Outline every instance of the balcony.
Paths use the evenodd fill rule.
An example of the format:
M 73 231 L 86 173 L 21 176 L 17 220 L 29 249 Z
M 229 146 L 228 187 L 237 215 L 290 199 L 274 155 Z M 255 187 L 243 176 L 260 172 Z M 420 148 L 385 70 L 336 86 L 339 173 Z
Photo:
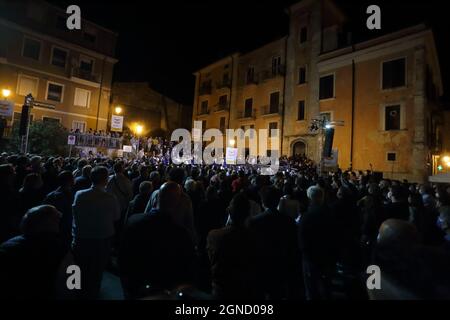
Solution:
M 227 112 L 229 109 L 229 104 L 227 103 L 219 103 L 219 104 L 215 106 L 214 111 L 216 113 L 223 112 Z
M 255 77 L 249 77 L 245 79 L 245 85 L 248 86 L 254 85 L 258 85 L 259 82 L 257 78 Z
M 104 136 L 100 136 L 89 134 L 76 133 L 70 135 L 75 135 L 75 146 L 82 147 L 94 147 L 99 148 L 118 149 L 122 149 L 122 138 L 116 138 Z
M 98 75 L 94 75 L 90 72 L 79 68 L 77 67 L 75 67 L 71 69 L 71 78 L 76 78 L 96 83 L 100 83 L 99 77 Z
M 285 67 L 284 65 L 280 65 L 275 68 L 272 68 L 262 71 L 260 75 L 261 80 L 264 81 L 271 79 L 273 79 L 279 77 L 284 77 L 285 73 Z
M 199 95 L 210 95 L 212 91 L 212 86 L 210 85 L 202 85 L 199 89 Z
M 280 103 L 279 105 L 265 106 L 264 105 L 261 109 L 261 115 L 264 117 L 278 116 L 281 115 L 282 106 Z
M 251 112 L 247 111 L 238 111 L 237 115 L 237 119 L 242 121 L 245 120 L 249 120 L 253 119 L 253 121 L 256 117 L 256 110 L 251 110 Z
M 216 88 L 218 89 L 227 88 L 231 88 L 231 80 L 223 80 L 225 81 L 220 81 L 216 83 Z
M 200 110 L 197 114 L 197 116 L 206 116 L 210 114 L 210 111 L 207 109 L 202 109 L 204 110 Z

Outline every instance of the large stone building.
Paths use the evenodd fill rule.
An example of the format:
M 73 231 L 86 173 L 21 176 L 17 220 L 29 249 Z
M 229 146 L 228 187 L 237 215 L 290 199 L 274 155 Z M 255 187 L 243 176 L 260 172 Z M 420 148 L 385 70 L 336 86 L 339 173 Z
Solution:
M 66 25 L 67 16 L 66 11 L 40 0 L 18 1 L 0 0 L 0 88 L 11 90 L 11 96 L 7 98 L 15 102 L 13 118 L 8 120 L 9 127 L 19 119 L 25 96 L 32 93 L 36 103 L 31 112 L 31 120 L 58 121 L 68 129 L 93 130 L 107 130 L 113 68 L 117 60 L 114 58 L 117 34 L 93 23 L 83 19 L 81 25 L 81 30 L 69 30 Z
M 353 43 L 344 28 L 347 18 L 332 1 L 304 0 L 289 8 L 290 24 L 288 35 L 251 52 L 243 54 L 236 53 L 196 72 L 196 81 L 193 121 L 201 120 L 206 128 L 230 128 L 281 129 L 280 142 L 282 155 L 305 154 L 319 162 L 321 155 L 323 135 L 309 130 L 312 120 L 324 118 L 331 122 L 341 120 L 343 125 L 335 126 L 333 149 L 337 150 L 339 166 L 344 169 L 365 170 L 371 167 L 374 171 L 383 172 L 385 177 L 409 179 L 413 181 L 421 181 L 431 172 L 434 157 L 439 154 L 442 137 L 442 111 L 437 99 L 443 92 L 438 58 L 431 29 L 421 25 L 412 27 L 369 40 Z
M 153 135 L 168 134 L 178 128 L 191 129 L 191 107 L 183 105 L 152 89 L 148 83 L 144 82 L 115 82 L 112 88 L 111 105 L 110 112 L 115 113 L 116 108 L 120 108 L 120 115 L 124 117 L 124 127 L 133 132 L 133 127 L 139 124 L 143 127 L 143 135 Z

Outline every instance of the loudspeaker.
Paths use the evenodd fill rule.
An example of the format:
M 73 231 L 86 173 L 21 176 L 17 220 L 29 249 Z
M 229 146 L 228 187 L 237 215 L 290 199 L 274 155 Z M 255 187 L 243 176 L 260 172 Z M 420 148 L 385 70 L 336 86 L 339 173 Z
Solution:
M 332 153 L 333 142 L 334 136 L 334 128 L 330 128 L 325 130 L 325 140 L 323 150 L 323 157 L 331 157 Z
M 30 107 L 26 105 L 23 105 L 21 114 L 19 130 L 19 136 L 21 136 L 26 135 L 28 127 L 29 121 L 29 111 Z

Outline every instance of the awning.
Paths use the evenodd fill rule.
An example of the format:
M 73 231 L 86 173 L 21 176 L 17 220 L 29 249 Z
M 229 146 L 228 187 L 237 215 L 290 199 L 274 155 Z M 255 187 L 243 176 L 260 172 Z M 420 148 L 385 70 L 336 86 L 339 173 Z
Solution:
M 437 174 L 429 177 L 429 182 L 438 183 L 449 183 L 450 185 L 450 173 L 444 173 L 440 174 Z

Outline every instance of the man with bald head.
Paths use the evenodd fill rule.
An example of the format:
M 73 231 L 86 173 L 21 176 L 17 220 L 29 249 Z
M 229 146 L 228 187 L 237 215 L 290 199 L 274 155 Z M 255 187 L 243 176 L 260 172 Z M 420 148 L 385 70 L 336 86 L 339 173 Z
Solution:
M 134 215 L 130 217 L 124 231 L 119 253 L 119 264 L 121 278 L 126 298 L 136 298 L 144 296 L 156 291 L 169 290 L 181 284 L 190 282 L 194 263 L 194 244 L 188 230 L 181 226 L 176 221 L 181 207 L 183 192 L 180 185 L 174 182 L 168 182 L 161 186 L 156 207 L 149 212 Z
M 419 238 L 418 233 L 416 227 L 412 224 L 403 220 L 397 219 L 389 219 L 384 221 L 380 227 L 377 241 L 377 245 L 382 246 L 411 246 L 419 244 Z

